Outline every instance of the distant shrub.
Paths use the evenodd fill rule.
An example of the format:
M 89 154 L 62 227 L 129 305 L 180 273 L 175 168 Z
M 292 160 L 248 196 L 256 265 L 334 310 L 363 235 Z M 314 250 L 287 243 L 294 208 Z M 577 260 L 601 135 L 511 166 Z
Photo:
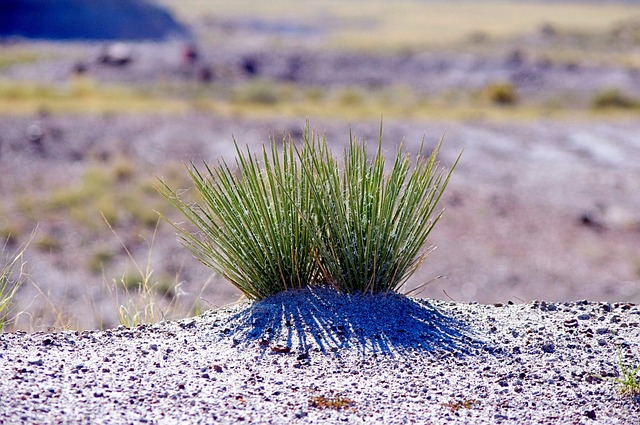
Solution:
M 374 293 L 398 290 L 425 258 L 424 244 L 441 215 L 435 211 L 453 170 L 446 173 L 437 163 L 439 145 L 428 157 L 419 152 L 413 163 L 400 147 L 388 175 L 380 137 L 377 152 L 370 158 L 364 142 L 352 138 L 341 162 L 334 158 L 325 139 L 317 136 L 307 127 L 303 133 L 304 145 L 297 149 L 291 140 L 285 141 L 280 154 L 273 139 L 269 149 L 263 146 L 260 162 L 251 152 L 238 149 L 235 169 L 222 160 L 215 169 L 205 163 L 203 173 L 192 163 L 187 167 L 201 199 L 200 203 L 187 203 L 162 181 L 157 190 L 185 216 L 194 229 L 175 224 L 184 244 L 205 264 L 226 278 L 251 299 L 261 299 L 279 292 L 309 285 L 334 285 L 338 290 L 349 293 Z
M 62 250 L 62 244 L 60 240 L 52 233 L 45 233 L 38 237 L 34 242 L 35 247 L 41 251 L 46 252 L 58 252 Z
M 111 250 L 104 248 L 100 248 L 93 252 L 91 256 L 88 261 L 88 269 L 91 273 L 98 274 L 104 271 L 104 267 L 113 260 L 114 254 Z
M 509 83 L 495 83 L 490 85 L 485 88 L 485 95 L 488 100 L 493 103 L 499 105 L 510 105 L 514 104 L 518 101 L 518 97 L 516 88 L 513 84 Z
M 628 96 L 623 94 L 618 89 L 608 89 L 596 93 L 593 98 L 591 104 L 594 109 L 630 109 L 640 107 L 640 102 Z

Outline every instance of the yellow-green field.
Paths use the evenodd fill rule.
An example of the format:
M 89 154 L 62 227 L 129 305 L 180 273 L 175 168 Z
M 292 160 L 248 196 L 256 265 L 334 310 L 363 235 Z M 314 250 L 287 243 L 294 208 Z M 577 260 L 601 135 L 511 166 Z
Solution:
M 638 106 L 603 108 L 583 107 L 575 108 L 550 105 L 519 103 L 503 105 L 493 100 L 487 92 L 453 93 L 431 98 L 417 95 L 409 87 L 395 86 L 373 90 L 355 87 L 324 89 L 320 87 L 300 87 L 290 84 L 262 80 L 250 81 L 231 90 L 215 85 L 198 87 L 196 91 L 186 84 L 171 88 L 159 87 L 144 90 L 120 85 L 102 85 L 88 79 L 77 79 L 63 86 L 55 85 L 0 82 L 0 116 L 21 116 L 41 113 L 90 115 L 123 113 L 132 114 L 181 114 L 193 112 L 207 112 L 222 116 L 254 118 L 278 117 L 303 119 L 307 117 L 347 120 L 368 119 L 380 117 L 415 120 L 426 119 L 481 119 L 493 121 L 513 120 L 526 121 L 541 117 L 579 120 L 599 116 L 626 118 L 637 114 Z M 177 97 L 175 90 L 182 92 Z
M 280 0 L 257 2 L 242 0 L 159 0 L 187 22 L 194 22 L 204 18 L 244 18 L 309 25 L 319 29 L 326 29 L 328 46 L 348 47 L 407 48 L 456 43 L 478 34 L 490 37 L 508 37 L 535 31 L 544 23 L 568 30 L 590 32 L 604 30 L 616 22 L 640 17 L 640 5 L 616 4 L 510 1 L 429 1 L 407 0 L 394 1 L 382 0 L 308 0 L 304 1 Z
M 407 87 L 393 87 L 374 91 L 355 88 L 346 88 L 323 91 L 318 88 L 302 88 L 280 83 L 259 81 L 240 86 L 230 94 L 223 94 L 217 86 L 209 87 L 199 95 L 187 93 L 177 97 L 162 90 L 145 91 L 124 86 L 103 86 L 84 81 L 63 86 L 16 84 L 0 84 L 0 115 L 9 116 L 31 115 L 43 112 L 57 114 L 110 114 L 117 113 L 140 114 L 180 114 L 199 111 L 213 113 L 221 116 L 255 118 L 266 117 L 299 118 L 310 117 L 347 120 L 368 119 L 376 117 L 411 119 L 483 119 L 495 121 L 510 120 L 525 121 L 543 116 L 559 118 L 587 119 L 595 114 L 607 113 L 611 117 L 627 117 L 637 113 L 637 108 L 620 108 L 608 110 L 554 108 L 535 105 L 501 105 L 493 102 L 481 93 L 462 95 L 463 99 L 453 102 L 442 97 L 432 99 L 415 95 Z

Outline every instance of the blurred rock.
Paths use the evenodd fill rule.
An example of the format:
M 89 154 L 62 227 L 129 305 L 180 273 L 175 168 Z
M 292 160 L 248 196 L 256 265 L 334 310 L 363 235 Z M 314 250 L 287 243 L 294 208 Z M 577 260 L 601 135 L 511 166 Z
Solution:
M 123 43 L 115 43 L 105 47 L 100 54 L 98 58 L 98 62 L 102 64 L 116 66 L 123 66 L 129 64 L 133 59 L 132 55 L 132 51 L 130 47 Z
M 200 56 L 198 50 L 197 46 L 191 43 L 189 43 L 183 47 L 182 54 L 182 60 L 184 65 L 191 66 L 195 64 Z
M 197 70 L 197 74 L 196 76 L 198 81 L 202 83 L 210 83 L 214 78 L 214 73 L 212 67 L 207 65 L 203 65 Z
M 88 69 L 87 64 L 83 62 L 77 62 L 73 65 L 72 69 L 73 73 L 77 75 L 81 75 L 86 73 Z
M 247 76 L 254 77 L 258 76 L 260 71 L 260 63 L 259 59 L 255 56 L 248 56 L 243 58 L 241 62 L 241 69 Z

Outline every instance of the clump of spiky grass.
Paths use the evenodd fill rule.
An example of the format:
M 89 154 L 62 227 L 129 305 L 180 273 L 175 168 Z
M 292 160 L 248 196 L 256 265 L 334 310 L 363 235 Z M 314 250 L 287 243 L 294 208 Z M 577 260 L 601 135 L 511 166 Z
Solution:
M 302 179 L 300 166 L 291 140 L 284 140 L 281 155 L 273 139 L 269 149 L 263 145 L 261 161 L 247 149 L 243 151 L 236 146 L 237 157 L 235 167 L 231 167 L 222 159 L 214 169 L 205 163 L 203 172 L 192 163 L 187 168 L 201 199 L 201 203 L 189 203 L 181 199 L 180 195 L 163 183 L 159 190 L 187 219 L 196 228 L 197 233 L 182 226 L 176 226 L 183 242 L 201 262 L 223 276 L 239 289 L 248 299 L 261 299 L 282 291 L 303 287 L 317 280 L 318 268 L 315 260 L 311 230 L 302 212 L 311 210 L 311 193 L 306 179 Z
M 306 128 L 304 149 L 299 152 L 304 171 L 304 176 L 313 192 L 315 220 L 310 223 L 317 227 L 315 240 L 323 273 L 339 290 L 349 293 L 374 293 L 397 291 L 415 271 L 429 251 L 424 249 L 428 236 L 442 215 L 436 209 L 458 160 L 447 174 L 437 161 L 440 144 L 429 156 L 424 156 L 421 149 L 413 163 L 400 144 L 392 166 L 388 172 L 382 148 L 382 128 L 376 153 L 371 158 L 363 141 L 358 141 L 351 134 L 349 146 L 341 163 L 334 157 L 325 140 L 315 135 Z
M 458 161 L 447 174 L 437 161 L 440 145 L 428 155 L 424 156 L 421 149 L 414 161 L 399 147 L 393 164 L 388 171 L 382 148 L 382 129 L 376 153 L 370 157 L 364 142 L 351 137 L 342 162 L 334 157 L 325 139 L 317 136 L 306 126 L 302 148 L 296 149 L 291 140 L 285 141 L 281 155 L 272 140 L 270 150 L 263 146 L 261 162 L 249 150 L 243 151 L 236 146 L 236 167 L 231 168 L 222 159 L 214 169 L 205 163 L 203 173 L 191 162 L 189 172 L 202 203 L 188 203 L 164 183 L 158 189 L 187 219 L 197 233 L 174 223 L 184 243 L 203 263 L 225 277 L 251 299 L 260 299 L 279 292 L 309 285 L 330 283 L 343 292 L 379 293 L 399 290 L 428 254 L 425 248 L 428 237 L 442 215 L 436 209 Z

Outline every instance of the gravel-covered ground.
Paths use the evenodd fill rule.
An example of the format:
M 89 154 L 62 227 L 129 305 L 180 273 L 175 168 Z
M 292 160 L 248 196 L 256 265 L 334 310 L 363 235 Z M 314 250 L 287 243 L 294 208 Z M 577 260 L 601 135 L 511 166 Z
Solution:
M 634 305 L 584 302 L 507 305 L 467 304 L 409 298 L 398 296 L 340 296 L 327 288 L 279 295 L 255 304 L 246 303 L 207 312 L 196 318 L 129 329 L 28 334 L 16 333 L 0 334 L 0 423 L 440 423 L 637 424 L 640 419 L 640 402 L 620 392 L 620 386 L 612 379 L 620 374 L 620 363 L 633 364 L 640 351 L 640 308 Z

